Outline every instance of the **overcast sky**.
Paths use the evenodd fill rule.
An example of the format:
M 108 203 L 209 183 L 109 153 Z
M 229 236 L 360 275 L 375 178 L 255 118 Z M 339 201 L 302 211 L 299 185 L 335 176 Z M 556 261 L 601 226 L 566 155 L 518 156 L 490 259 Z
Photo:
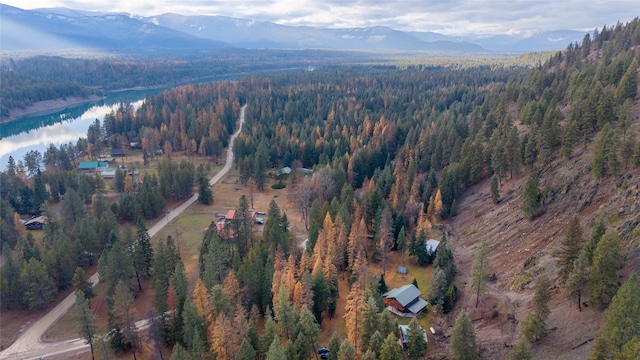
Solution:
M 418 31 L 433 31 L 449 35 L 469 33 L 484 34 L 527 33 L 563 29 L 589 31 L 604 25 L 615 25 L 616 21 L 627 22 L 640 15 L 640 0 L 386 0 L 173 0 L 28 0 L 26 5 L 24 0 L 0 0 L 6 4 L 22 8 L 65 7 L 74 9 L 130 13 L 136 15 L 151 16 L 170 12 L 186 15 L 219 15 L 275 22 L 284 25 L 303 25 L 332 28 L 341 27 L 363 27 L 381 25 L 401 30 Z

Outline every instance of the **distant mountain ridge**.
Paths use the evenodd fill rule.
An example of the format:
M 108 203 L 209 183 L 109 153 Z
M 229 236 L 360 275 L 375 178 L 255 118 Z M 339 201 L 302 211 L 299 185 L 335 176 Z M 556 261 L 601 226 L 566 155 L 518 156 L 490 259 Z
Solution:
M 582 40 L 584 32 L 564 30 L 527 36 L 505 35 L 482 37 L 478 35 L 448 36 L 431 32 L 407 32 L 380 26 L 363 28 L 325 29 L 305 26 L 293 27 L 268 22 L 219 16 L 188 16 L 169 13 L 155 16 L 145 17 L 121 13 L 98 12 L 59 8 L 25 10 L 0 3 L 0 39 L 4 50 L 92 49 L 97 50 L 204 49 L 231 47 L 265 49 L 379 50 L 424 51 L 451 53 L 478 53 L 495 51 L 522 52 L 565 49 L 569 43 Z

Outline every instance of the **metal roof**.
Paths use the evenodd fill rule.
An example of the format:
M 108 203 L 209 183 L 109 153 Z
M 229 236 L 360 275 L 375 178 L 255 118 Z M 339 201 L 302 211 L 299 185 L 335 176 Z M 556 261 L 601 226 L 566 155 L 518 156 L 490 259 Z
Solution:
M 426 248 L 427 251 L 430 252 L 435 253 L 440 243 L 440 241 L 432 239 L 428 240 L 427 240 L 425 244 Z
M 388 298 L 392 298 L 396 299 L 401 306 L 405 307 L 412 302 L 422 294 L 413 284 L 409 284 L 401 287 L 393 289 L 387 293 L 383 294 L 383 297 Z
M 411 313 L 417 314 L 423 310 L 428 304 L 428 302 L 422 298 L 418 298 L 417 300 L 410 304 L 407 308 Z
M 399 328 L 402 333 L 402 340 L 404 344 L 408 343 L 409 326 L 407 325 L 398 325 Z M 423 331 L 423 337 L 426 343 L 427 341 L 428 343 L 428 338 L 425 329 L 421 326 L 419 324 L 419 328 Z

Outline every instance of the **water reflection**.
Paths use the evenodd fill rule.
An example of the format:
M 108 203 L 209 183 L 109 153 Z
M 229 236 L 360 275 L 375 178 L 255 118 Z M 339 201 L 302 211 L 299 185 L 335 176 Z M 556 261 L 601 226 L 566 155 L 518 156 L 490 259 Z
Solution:
M 116 109 L 124 102 L 131 103 L 135 109 L 141 105 L 145 97 L 162 91 L 162 89 L 141 91 L 133 91 L 111 94 L 105 99 L 72 107 L 52 114 L 28 117 L 9 123 L 0 125 L 0 170 L 4 170 L 7 164 L 9 156 L 13 156 L 16 162 L 23 159 L 26 153 L 32 150 L 37 150 L 43 154 L 51 143 L 58 146 L 71 142 L 75 145 L 79 137 L 86 137 L 87 128 L 98 119 L 102 122 L 104 115 Z

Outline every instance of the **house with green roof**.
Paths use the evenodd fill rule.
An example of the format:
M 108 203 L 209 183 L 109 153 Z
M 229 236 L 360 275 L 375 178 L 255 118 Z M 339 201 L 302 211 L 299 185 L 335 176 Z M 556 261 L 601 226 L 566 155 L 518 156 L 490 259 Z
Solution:
M 83 171 L 101 171 L 106 169 L 109 168 L 109 163 L 107 162 L 92 161 L 90 162 L 80 162 L 78 166 L 78 170 Z

